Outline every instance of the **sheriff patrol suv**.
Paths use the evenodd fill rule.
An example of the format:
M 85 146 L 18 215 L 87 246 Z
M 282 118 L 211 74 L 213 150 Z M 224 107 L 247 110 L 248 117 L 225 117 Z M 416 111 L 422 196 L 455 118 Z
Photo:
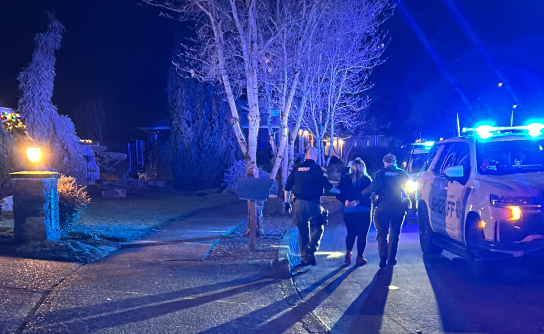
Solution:
M 439 254 L 445 249 L 460 256 L 471 257 L 485 257 L 499 254 L 518 257 L 531 254 L 544 253 L 544 125 L 535 123 L 526 126 L 510 127 L 500 127 L 482 126 L 472 129 L 464 129 L 461 137 L 443 140 L 435 144 L 429 153 L 427 160 L 418 176 L 418 213 L 420 241 L 423 252 L 427 254 Z
M 417 176 L 423 165 L 427 160 L 427 156 L 435 142 L 433 141 L 424 141 L 426 142 L 416 141 L 416 143 L 410 145 L 410 150 L 401 165 L 408 175 L 409 181 L 405 188 L 412 203 L 412 207 L 409 211 L 407 218 L 410 219 L 417 219 L 416 211 L 417 205 L 417 181 L 416 183 Z

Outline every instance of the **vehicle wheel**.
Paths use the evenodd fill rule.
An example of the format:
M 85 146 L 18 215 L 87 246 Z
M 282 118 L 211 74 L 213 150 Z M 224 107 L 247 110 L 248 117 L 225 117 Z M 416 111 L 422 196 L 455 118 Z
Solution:
M 431 228 L 427 209 L 426 204 L 420 203 L 418 207 L 419 232 L 420 242 L 421 248 L 424 254 L 435 255 L 440 254 L 444 249 L 433 242 L 434 233 Z

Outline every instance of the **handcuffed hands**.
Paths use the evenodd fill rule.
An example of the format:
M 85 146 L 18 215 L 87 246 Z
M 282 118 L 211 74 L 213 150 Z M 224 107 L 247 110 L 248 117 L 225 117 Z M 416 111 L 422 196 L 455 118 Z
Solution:
M 345 203 L 344 203 L 346 207 L 350 209 L 356 207 L 358 203 L 357 202 L 356 200 L 350 201 L 346 200 Z
M 292 209 L 291 204 L 288 202 L 284 202 L 284 211 L 288 213 L 291 213 Z

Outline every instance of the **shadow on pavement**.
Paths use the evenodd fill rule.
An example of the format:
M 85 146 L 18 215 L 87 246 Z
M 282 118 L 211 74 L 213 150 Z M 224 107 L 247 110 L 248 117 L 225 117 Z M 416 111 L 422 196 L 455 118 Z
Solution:
M 332 333 L 362 333 L 369 334 L 380 333 L 385 307 L 393 274 L 393 268 L 389 267 L 384 269 L 380 269 L 375 275 L 371 283 L 361 292 L 331 329 Z
M 249 313 L 232 321 L 205 331 L 200 334 L 239 333 L 253 333 L 257 332 L 257 327 L 260 333 L 267 333 L 277 334 L 286 332 L 291 327 L 298 322 L 304 322 L 303 319 L 309 316 L 314 316 L 310 313 L 333 293 L 333 292 L 347 277 L 356 267 L 352 267 L 346 270 L 341 275 L 340 272 L 347 267 L 342 266 L 332 272 L 313 285 L 301 292 L 307 293 L 318 289 L 318 287 L 330 281 L 327 285 L 306 300 L 295 306 L 296 302 L 300 302 L 300 298 L 293 293 L 289 297 L 293 307 L 286 312 L 284 307 L 278 307 L 279 301 L 266 307 Z
M 99 304 L 88 307 L 83 307 L 43 314 L 44 321 L 32 325 L 26 328 L 38 332 L 58 332 L 73 333 L 90 332 L 137 322 L 158 317 L 185 309 L 216 301 L 263 288 L 280 281 L 257 276 L 253 276 L 201 287 L 191 288 L 178 291 L 113 302 Z M 223 291 L 196 297 L 189 296 L 216 291 L 223 289 L 228 289 Z
M 512 259 L 496 261 L 472 262 L 466 259 L 458 258 L 449 259 L 443 256 L 436 257 L 424 257 L 424 264 L 436 298 L 443 330 L 447 332 L 470 333 L 542 333 L 544 324 L 544 268 L 540 267 L 531 259 Z

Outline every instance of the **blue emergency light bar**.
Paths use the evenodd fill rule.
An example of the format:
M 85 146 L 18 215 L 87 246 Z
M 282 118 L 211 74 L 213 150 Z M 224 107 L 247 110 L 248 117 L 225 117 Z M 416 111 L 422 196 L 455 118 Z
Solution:
M 528 125 L 523 126 L 503 127 L 496 127 L 488 125 L 482 125 L 475 128 L 463 128 L 462 131 L 464 134 L 468 134 L 468 132 L 474 132 L 482 139 L 486 139 L 498 134 L 527 134 L 534 138 L 543 135 L 544 124 L 538 123 L 533 123 Z

